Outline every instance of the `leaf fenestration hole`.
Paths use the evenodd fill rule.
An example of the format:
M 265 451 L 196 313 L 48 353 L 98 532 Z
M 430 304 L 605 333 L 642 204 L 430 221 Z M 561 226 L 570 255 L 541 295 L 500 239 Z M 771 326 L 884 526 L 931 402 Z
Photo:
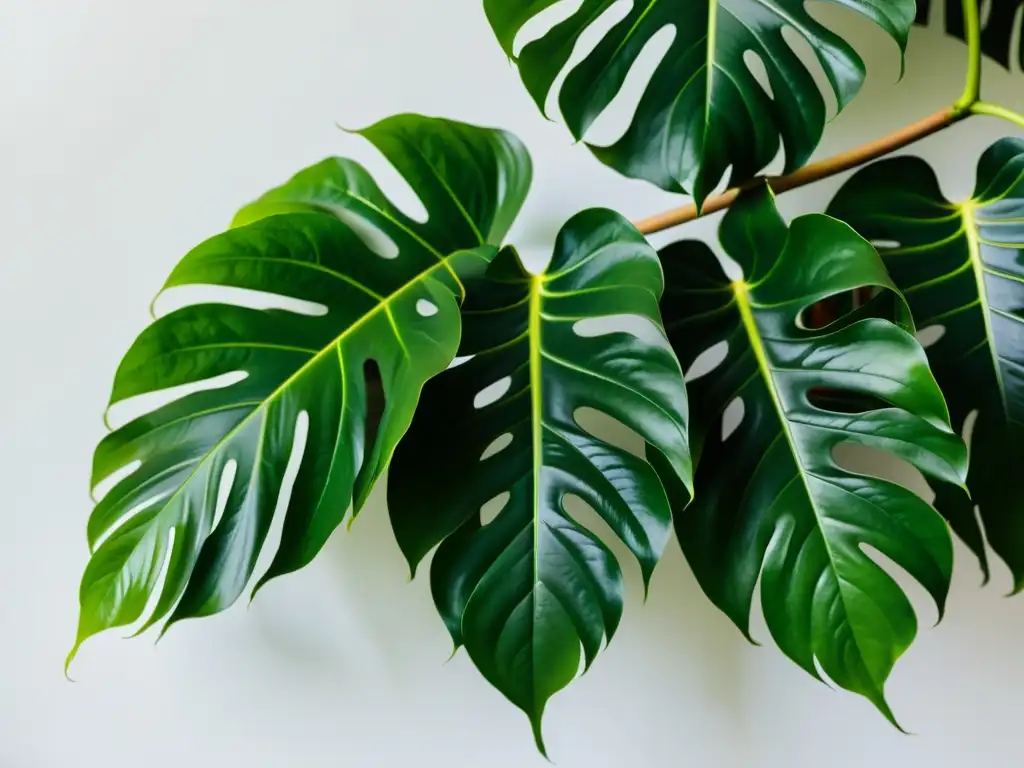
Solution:
M 585 338 L 598 337 L 614 333 L 626 333 L 650 345 L 668 348 L 669 344 L 662 330 L 651 320 L 645 316 L 634 314 L 616 314 L 582 319 L 574 323 L 573 330 L 576 335 Z
M 736 397 L 731 401 L 722 414 L 721 429 L 721 439 L 723 443 L 729 439 L 736 431 L 740 426 L 745 415 L 745 403 L 741 397 Z
M 920 344 L 926 349 L 937 343 L 946 333 L 946 327 L 939 324 L 934 324 L 917 331 L 916 337 Z
M 930 504 L 934 502 L 935 494 L 922 473 L 914 466 L 902 458 L 881 450 L 850 441 L 844 441 L 834 447 L 832 453 L 833 459 L 840 468 L 850 472 L 890 481 L 903 486 Z
M 153 616 L 166 586 L 168 571 L 173 558 L 176 541 L 177 528 L 171 527 L 167 534 L 167 541 L 157 578 L 138 619 L 129 626 L 128 637 L 135 635 Z
M 898 563 L 872 545 L 862 542 L 857 545 L 862 553 L 894 580 L 906 594 L 918 619 L 926 625 L 935 625 L 939 620 L 938 610 L 926 589 L 905 569 Z
M 446 370 L 450 370 L 454 368 L 458 367 L 468 362 L 473 359 L 476 355 L 470 355 L 466 356 L 456 356 L 448 366 Z
M 835 294 L 804 308 L 797 317 L 797 326 L 802 330 L 820 330 L 840 320 L 863 305 L 869 296 L 864 289 L 859 288 Z
M 387 260 L 392 260 L 398 257 L 400 252 L 399 246 L 381 229 L 357 214 L 341 208 L 333 208 L 332 212 L 355 233 L 367 248 L 375 254 Z
M 359 157 L 365 168 L 375 180 L 389 202 L 398 209 L 400 214 L 421 225 L 428 223 L 429 215 L 427 208 L 419 194 L 397 168 L 396 169 L 380 151 Z M 374 248 L 368 242 L 367 247 Z
M 437 305 L 430 301 L 425 299 L 419 299 L 416 304 L 416 312 L 423 317 L 431 317 L 435 315 L 440 311 Z
M 482 506 L 480 512 L 481 524 L 486 525 L 494 521 L 508 503 L 511 497 L 511 492 L 505 491 L 492 498 Z
M 225 389 L 235 385 L 246 379 L 249 375 L 247 371 L 234 371 L 213 377 L 139 395 L 114 403 L 107 411 L 106 420 L 111 429 L 116 429 L 133 420 L 194 393 L 217 389 Z
M 474 407 L 479 410 L 484 408 L 500 400 L 510 389 L 512 382 L 511 376 L 506 376 L 481 390 L 477 394 L 474 399 Z
M 142 465 L 142 461 L 137 459 L 122 467 L 104 478 L 93 487 L 92 492 L 93 499 L 97 502 L 101 501 L 106 494 L 120 482 L 138 470 Z
M 275 514 L 283 513 L 289 505 L 292 492 L 305 452 L 308 433 L 309 415 L 307 411 L 303 410 L 298 414 L 294 427 L 291 450 L 283 476 Z
M 253 578 L 249 583 L 254 583 L 255 577 L 266 573 L 279 549 L 286 516 L 294 486 L 305 453 L 308 434 L 309 416 L 305 410 L 298 414 L 295 423 L 291 449 L 282 478 L 280 489 L 268 532 L 253 571 Z
M 992 10 L 995 4 L 995 0 L 982 0 L 979 11 L 979 21 L 983 29 L 988 24 Z M 1019 31 L 1019 24 L 1015 25 Z M 1016 50 L 1016 48 L 1010 50 Z
M 529 19 L 517 32 L 512 48 L 514 56 L 518 57 L 526 45 L 544 37 L 558 24 L 566 20 L 576 13 L 583 4 L 583 0 L 560 0 Z
M 496 455 L 510 446 L 513 441 L 513 435 L 510 433 L 504 433 L 490 443 L 481 455 L 480 460 L 482 462 Z
M 875 239 L 870 241 L 870 244 L 878 251 L 894 250 L 902 247 L 902 244 L 898 241 L 890 239 Z
M 366 418 L 364 428 L 364 453 L 370 452 L 375 444 L 386 405 L 386 396 L 379 367 L 375 360 L 369 359 L 364 364 L 363 371 L 366 390 Z
M 968 459 L 972 450 L 973 435 L 979 414 L 979 409 L 973 409 L 965 418 L 962 430 L 962 437 L 968 449 Z
M 237 472 L 237 460 L 231 459 L 225 466 L 220 479 L 216 504 L 215 507 L 213 521 L 210 529 L 211 533 L 216 530 L 224 514 L 228 500 Z
M 550 117 L 560 114 L 560 106 L 558 102 L 558 96 L 569 73 L 591 53 L 612 28 L 627 16 L 633 4 L 633 0 L 615 0 L 610 5 L 602 10 L 598 16 L 591 21 L 578 37 L 566 64 L 554 79 L 545 101 L 544 110 L 545 114 Z M 541 38 L 559 21 L 550 17 L 548 29 L 539 34 L 537 29 L 532 33 L 537 35 L 537 39 Z M 571 8 L 576 2 L 565 2 L 566 9 Z M 579 11 L 583 4 L 579 2 L 578 7 L 572 9 L 572 13 Z M 561 13 L 566 12 L 560 8 Z
M 723 364 L 729 355 L 729 345 L 727 341 L 720 341 L 700 353 L 690 366 L 685 375 L 686 382 L 690 383 L 707 375 Z
M 644 438 L 635 431 L 616 418 L 602 411 L 589 407 L 584 406 L 576 409 L 573 414 L 573 418 L 581 429 L 593 437 L 603 442 L 620 448 L 640 458 L 644 458 L 646 444 Z
M 609 146 L 623 137 L 635 117 L 639 104 L 656 72 L 662 64 L 677 35 L 676 25 L 667 25 L 654 34 L 644 45 L 629 71 L 621 87 L 586 133 L 588 143 L 600 146 Z M 607 33 L 595 23 L 581 36 L 577 51 L 582 50 L 582 43 L 594 39 L 593 46 Z M 608 15 L 620 8 L 623 19 L 632 6 L 631 2 L 621 0 L 606 11 Z
M 158 296 L 153 305 L 154 315 L 159 318 L 181 308 L 205 304 L 224 304 L 258 310 L 279 310 L 310 317 L 320 317 L 328 314 L 328 307 L 324 304 L 275 293 L 231 286 L 200 284 L 191 284 L 171 287 Z
M 781 32 L 784 41 L 808 71 L 825 101 L 826 111 L 826 122 L 830 121 L 838 114 L 839 105 L 835 93 L 811 43 L 803 35 L 790 25 L 784 25 Z M 807 10 L 812 16 L 816 15 L 815 3 L 809 3 Z
M 883 409 L 891 407 L 890 403 L 878 397 L 849 390 L 834 389 L 821 387 L 817 387 L 809 390 L 806 395 L 807 400 L 810 405 L 816 408 L 834 413 L 854 415 Z
M 750 73 L 769 97 L 774 100 L 774 94 L 768 74 L 767 69 L 761 56 L 753 50 L 747 49 L 743 54 L 743 62 Z
M 148 498 L 126 511 L 97 536 L 90 549 L 91 552 L 95 552 L 110 538 L 119 530 L 135 517 L 169 498 L 174 490 L 168 490 Z
M 563 503 L 565 511 L 575 523 L 595 536 L 611 549 L 622 570 L 627 582 L 639 583 L 642 579 L 640 565 L 623 540 L 591 504 L 579 495 L 572 493 L 564 495 Z

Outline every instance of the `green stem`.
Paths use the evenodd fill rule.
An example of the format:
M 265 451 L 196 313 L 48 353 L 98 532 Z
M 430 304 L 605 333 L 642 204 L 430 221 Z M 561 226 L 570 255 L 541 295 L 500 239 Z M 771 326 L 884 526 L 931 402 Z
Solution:
M 1024 129 L 1024 115 L 1003 106 L 982 101 L 976 101 L 970 105 L 969 110 L 971 114 L 976 114 L 993 116 L 1012 123 L 1020 128 Z
M 963 13 L 965 26 L 966 40 L 968 47 L 968 65 L 966 79 L 963 93 L 954 106 L 959 110 L 968 111 L 980 99 L 981 77 L 981 31 L 979 9 L 979 0 L 963 0 Z

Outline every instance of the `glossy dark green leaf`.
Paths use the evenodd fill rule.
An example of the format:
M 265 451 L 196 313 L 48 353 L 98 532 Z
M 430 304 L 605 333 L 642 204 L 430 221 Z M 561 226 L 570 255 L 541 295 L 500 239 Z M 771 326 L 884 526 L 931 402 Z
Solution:
M 774 159 L 782 143 L 788 172 L 804 165 L 820 140 L 826 118 L 826 103 L 810 72 L 782 35 L 786 29 L 808 41 L 842 109 L 857 94 L 866 73 L 863 62 L 850 45 L 811 16 L 803 0 L 647 0 L 635 3 L 568 72 L 558 98 L 564 120 L 575 137 L 581 140 L 591 125 L 611 104 L 639 55 L 660 32 L 672 29 L 671 45 L 654 72 L 625 134 L 610 147 L 591 147 L 598 159 L 627 176 L 648 180 L 670 191 L 689 191 L 700 203 L 715 187 L 730 166 L 734 184 L 753 177 Z M 541 109 L 587 30 L 606 26 L 606 14 L 618 0 L 583 0 L 576 11 L 514 55 L 515 39 L 522 28 L 560 0 L 484 0 L 485 11 L 505 53 L 516 59 L 523 82 Z M 831 0 L 877 23 L 904 49 L 915 12 L 915 0 Z M 751 53 L 760 58 L 770 83 L 770 93 L 761 86 L 743 57 Z
M 402 115 L 363 131 L 419 193 L 430 216 L 425 224 L 408 219 L 391 204 L 360 165 L 340 158 L 319 164 L 243 211 L 241 219 L 253 221 L 208 240 L 185 256 L 163 288 L 204 285 L 263 292 L 306 302 L 311 309 L 259 310 L 227 303 L 231 294 L 182 308 L 156 320 L 135 342 L 117 371 L 110 403 L 241 372 L 245 377 L 229 386 L 208 385 L 129 422 L 103 439 L 94 456 L 93 485 L 137 463 L 97 504 L 87 525 L 92 556 L 83 578 L 77 647 L 94 633 L 140 621 L 148 602 L 154 606 L 142 629 L 170 616 L 168 623 L 222 611 L 240 597 L 252 575 L 279 498 L 301 413 L 308 417 L 305 448 L 284 515 L 281 543 L 261 583 L 309 564 L 352 505 L 356 514 L 411 422 L 423 384 L 450 364 L 460 344 L 459 306 L 465 277 L 483 272 L 497 250 L 488 243 L 504 235 L 527 190 L 530 160 L 521 144 L 509 134 L 431 119 Z M 384 403 L 370 403 L 369 376 L 379 377 Z M 220 491 L 224 471 L 236 467 L 229 490 Z
M 567 512 L 565 498 L 573 495 L 588 503 L 635 555 L 648 578 L 669 536 L 670 512 L 665 490 L 648 462 L 588 432 L 577 420 L 580 408 L 597 409 L 639 433 L 659 454 L 677 484 L 689 489 L 691 472 L 687 441 L 687 407 L 682 372 L 664 337 L 658 305 L 664 282 L 656 254 L 630 224 L 611 211 L 589 210 L 574 217 L 558 235 L 551 264 L 538 276 L 526 272 L 513 249 L 502 250 L 482 280 L 467 285 L 461 355 L 472 357 L 429 382 L 411 430 L 397 452 L 389 480 L 389 504 L 396 537 L 413 567 L 440 542 L 432 564 L 431 580 L 436 603 L 457 645 L 462 643 L 486 678 L 529 715 L 542 750 L 540 722 L 547 699 L 577 676 L 582 650 L 587 666 L 615 631 L 622 613 L 623 587 L 619 563 L 603 542 Z M 483 524 L 481 507 L 498 498 L 504 503 L 494 520 Z
M 891 720 L 883 689 L 892 666 L 916 635 L 916 615 L 901 588 L 868 556 L 868 547 L 891 560 L 924 586 L 942 610 L 951 574 L 952 550 L 948 527 L 939 515 L 913 493 L 892 482 L 850 471 L 838 463 L 833 452 L 842 444 L 863 445 L 903 458 L 930 476 L 959 484 L 966 470 L 966 448 L 949 426 L 946 408 L 922 349 L 913 336 L 909 312 L 872 247 L 845 224 L 820 214 L 797 218 L 788 229 L 774 207 L 770 192 L 763 186 L 737 201 L 721 225 L 721 240 L 726 252 L 743 268 L 743 279 L 731 282 L 706 244 L 689 240 L 663 250 L 667 289 L 662 305 L 668 334 L 684 368 L 688 368 L 709 348 L 724 342 L 728 351 L 721 365 L 689 383 L 696 459 L 696 500 L 674 519 L 678 538 L 705 593 L 747 634 L 752 599 L 759 576 L 762 609 L 771 635 L 783 652 L 816 677 L 815 659 L 835 684 L 868 697 Z M 805 310 L 827 297 L 867 287 L 879 291 L 873 300 L 820 329 L 806 327 Z M 743 416 L 731 434 L 722 429 L 726 411 L 739 399 Z
M 920 158 L 909 156 L 881 161 L 858 172 L 842 188 L 828 210 L 876 243 L 894 281 L 905 295 L 919 327 L 943 334 L 928 350 L 931 366 L 948 402 L 954 427 L 961 432 L 975 411 L 967 494 L 955 486 L 935 483 L 937 507 L 978 556 L 987 577 L 988 569 L 984 539 L 975 511 L 976 504 L 991 546 L 1012 570 L 1015 592 L 1024 588 L 1024 481 L 1019 476 L 1024 446 L 1024 140 L 1002 139 L 986 151 L 979 163 L 975 191 L 968 201 L 953 204 L 944 196 L 932 169 Z

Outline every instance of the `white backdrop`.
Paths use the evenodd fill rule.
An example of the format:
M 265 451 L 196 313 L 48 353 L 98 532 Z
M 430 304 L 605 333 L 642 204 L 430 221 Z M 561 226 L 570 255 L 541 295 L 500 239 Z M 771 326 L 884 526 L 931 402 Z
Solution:
M 537 260 L 559 223 L 587 205 L 611 206 L 637 219 L 682 201 L 604 169 L 557 124 L 541 119 L 489 33 L 479 0 L 176 0 L 6 0 L 0 7 L 0 335 L 0 480 L 3 489 L 0 541 L 0 768 L 248 766 L 252 768 L 421 765 L 454 768 L 541 766 L 524 717 L 483 682 L 463 652 L 446 664 L 451 645 L 431 603 L 425 577 L 409 584 L 378 492 L 350 534 L 338 534 L 308 570 L 271 584 L 251 607 L 176 627 L 160 644 L 105 635 L 85 646 L 68 684 L 61 667 L 75 630 L 78 580 L 87 558 L 84 531 L 91 450 L 103 433 L 101 415 L 116 364 L 146 320 L 149 300 L 187 248 L 224 227 L 235 207 L 325 155 L 346 153 L 365 161 L 391 190 L 396 178 L 358 138 L 342 134 L 335 125 L 361 126 L 398 111 L 416 111 L 509 128 L 525 139 L 537 163 L 534 191 L 514 235 Z M 642 765 L 778 768 L 1017 765 L 1024 664 L 1024 597 L 1004 601 L 1010 581 L 1002 567 L 983 591 L 977 565 L 961 547 L 947 619 L 933 630 L 935 613 L 916 586 L 909 589 L 921 612 L 922 634 L 890 679 L 890 703 L 913 736 L 900 735 L 863 700 L 816 683 L 776 651 L 757 616 L 753 631 L 766 645 L 755 649 L 703 597 L 673 543 L 644 606 L 635 565 L 628 564 L 631 593 L 620 633 L 589 674 L 552 702 L 545 724 L 550 753 L 559 766 L 597 768 Z M 872 72 L 863 98 L 831 125 L 822 155 L 879 135 L 952 101 L 958 95 L 964 46 L 933 31 L 916 31 L 902 85 L 893 44 L 869 25 L 842 12 L 836 16 L 866 54 Z M 979 117 L 919 146 L 937 164 L 951 195 L 968 191 L 979 150 L 1009 128 Z M 1024 73 L 991 68 L 987 95 L 1024 108 Z M 839 181 L 782 196 L 787 214 L 821 208 Z M 690 228 L 691 234 L 713 232 L 711 220 Z M 615 116 L 600 128 L 614 133 Z

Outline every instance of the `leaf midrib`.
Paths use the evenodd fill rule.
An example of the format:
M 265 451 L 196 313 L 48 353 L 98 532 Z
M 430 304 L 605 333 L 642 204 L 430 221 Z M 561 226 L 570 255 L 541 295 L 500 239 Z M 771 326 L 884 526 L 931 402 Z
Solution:
M 535 594 L 540 584 L 539 552 L 540 534 L 539 516 L 540 506 L 540 469 L 543 465 L 543 422 L 542 413 L 543 403 L 542 388 L 541 309 L 540 304 L 543 276 L 534 274 L 529 281 L 528 336 L 531 397 L 532 462 L 533 484 L 533 563 L 534 583 L 530 593 L 534 595 L 531 608 L 533 615 L 531 630 L 531 694 L 533 708 L 537 710 L 536 667 L 535 652 L 537 644 L 533 635 L 540 620 L 538 605 Z
M 981 255 L 981 240 L 978 224 L 975 218 L 975 202 L 969 201 L 961 206 L 961 212 L 968 249 L 969 260 L 976 285 L 987 344 L 1004 414 L 1009 416 L 1010 412 L 1001 366 L 995 344 L 995 335 L 991 315 L 987 289 L 985 282 L 986 266 Z
M 719 0 L 708 0 L 709 5 L 708 24 L 705 38 L 707 45 L 705 67 L 706 71 L 704 120 L 702 134 L 701 152 L 705 151 L 710 123 L 712 104 L 712 91 L 714 83 L 715 57 L 717 25 L 717 13 Z
M 848 623 L 849 615 L 839 582 L 843 580 L 836 566 L 836 558 L 826 535 L 823 519 L 818 509 L 805 471 L 801 462 L 801 455 L 788 425 L 788 420 L 771 373 L 772 367 L 768 359 L 754 315 L 748 285 L 741 281 L 732 284 L 742 325 L 746 331 L 753 354 L 778 417 L 781 433 L 785 436 L 794 460 L 797 475 L 804 486 L 809 505 L 815 517 L 816 526 L 820 534 L 833 575 L 837 582 L 837 592 L 842 603 Z M 850 628 L 859 653 L 864 658 L 851 621 Z

